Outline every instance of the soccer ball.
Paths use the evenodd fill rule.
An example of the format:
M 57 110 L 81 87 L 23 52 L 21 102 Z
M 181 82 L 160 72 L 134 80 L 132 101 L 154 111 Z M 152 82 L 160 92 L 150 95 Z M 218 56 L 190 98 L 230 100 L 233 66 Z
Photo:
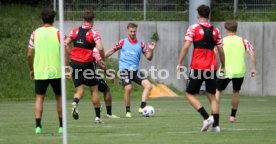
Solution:
M 154 116 L 155 112 L 154 108 L 151 106 L 147 106 L 143 108 L 143 114 L 142 112 L 143 116 L 147 117 L 151 117 Z

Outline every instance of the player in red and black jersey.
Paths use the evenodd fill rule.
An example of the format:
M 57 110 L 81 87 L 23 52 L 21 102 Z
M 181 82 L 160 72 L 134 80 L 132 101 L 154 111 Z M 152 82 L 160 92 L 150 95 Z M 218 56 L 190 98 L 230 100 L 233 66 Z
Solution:
M 74 99 L 72 105 L 72 112 L 73 118 L 77 120 L 79 116 L 77 108 L 79 101 L 82 97 L 84 92 L 84 85 L 90 86 L 91 90 L 92 102 L 94 106 L 96 115 L 95 122 L 100 124 L 102 121 L 100 118 L 100 100 L 98 94 L 98 85 L 99 81 L 96 74 L 95 69 L 96 69 L 94 64 L 95 60 L 93 56 L 93 50 L 96 46 L 102 58 L 104 58 L 104 49 L 101 40 L 100 35 L 97 31 L 92 28 L 94 23 L 94 12 L 87 10 L 84 12 L 84 23 L 81 27 L 77 27 L 72 30 L 69 37 L 66 40 L 66 46 L 69 47 L 70 42 L 73 42 L 73 47 L 71 51 L 71 60 L 70 65 L 73 71 L 72 76 L 76 88 L 76 92 L 74 95 Z
M 209 18 L 210 10 L 209 6 L 202 5 L 197 8 L 198 14 L 198 24 L 193 25 L 188 28 L 185 38 L 185 42 L 183 46 L 179 57 L 177 69 L 178 71 L 181 70 L 181 66 L 191 44 L 193 43 L 194 46 L 192 58 L 190 67 L 191 67 L 189 78 L 186 91 L 186 97 L 193 107 L 201 114 L 204 119 L 203 124 L 201 131 L 207 131 L 209 126 L 213 124 L 213 131 L 220 132 L 219 123 L 219 116 L 218 103 L 215 97 L 216 87 L 216 76 L 217 64 L 215 51 L 215 47 L 217 45 L 223 67 L 224 65 L 224 60 L 223 51 L 221 47 L 221 37 L 218 29 L 210 24 L 208 22 Z M 209 100 L 211 105 L 212 115 L 210 116 L 206 111 L 201 103 L 195 96 L 195 95 L 199 93 L 200 87 L 204 81 L 206 85 L 207 96 Z

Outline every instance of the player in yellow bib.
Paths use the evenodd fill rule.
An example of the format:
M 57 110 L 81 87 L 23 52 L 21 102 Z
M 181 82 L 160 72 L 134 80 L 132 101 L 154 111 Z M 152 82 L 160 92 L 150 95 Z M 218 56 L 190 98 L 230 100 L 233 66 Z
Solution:
M 50 84 L 56 96 L 57 104 L 57 111 L 59 119 L 59 127 L 58 132 L 61 133 L 63 132 L 62 123 L 62 118 L 61 95 L 61 73 L 60 50 L 60 35 L 58 29 L 54 28 L 52 25 L 54 21 L 55 15 L 54 10 L 44 9 L 41 14 L 43 22 L 43 26 L 36 29 L 32 34 L 29 41 L 28 50 L 28 61 L 30 72 L 30 78 L 35 81 L 35 88 L 36 98 L 34 111 L 35 115 L 36 126 L 35 131 L 36 134 L 40 134 L 42 132 L 41 119 L 42 115 L 44 98 L 48 85 Z M 67 58 L 67 54 L 65 57 Z
M 231 113 L 229 118 L 230 122 L 235 122 L 236 118 L 236 114 L 240 99 L 240 91 L 246 71 L 245 54 L 248 53 L 250 57 L 252 65 L 251 76 L 255 78 L 256 72 L 256 60 L 254 51 L 252 45 L 245 39 L 236 35 L 238 25 L 236 21 L 232 20 L 230 20 L 225 22 L 224 26 L 227 32 L 227 36 L 223 38 L 222 42 L 224 54 L 225 54 L 225 75 L 217 80 L 217 84 L 216 97 L 219 102 L 221 91 L 225 90 L 229 82 L 232 81 L 233 88 L 232 107 Z

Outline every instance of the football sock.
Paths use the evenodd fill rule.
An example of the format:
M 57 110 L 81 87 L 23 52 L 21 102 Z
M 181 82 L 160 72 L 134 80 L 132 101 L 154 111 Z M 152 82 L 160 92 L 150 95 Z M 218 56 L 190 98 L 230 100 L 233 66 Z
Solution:
M 36 127 L 41 127 L 39 128 L 43 127 L 41 125 L 41 118 L 37 118 L 35 119 L 36 123 Z
M 59 119 L 59 127 L 63 127 L 62 120 L 61 116 Z
M 73 102 L 74 101 L 77 105 L 79 103 L 79 99 L 78 98 L 74 98 Z
M 200 113 L 204 120 L 208 119 L 209 115 L 204 108 L 205 107 L 202 107 L 198 109 L 199 114 Z
M 140 108 L 144 108 L 146 106 L 146 102 L 141 102 Z
M 95 109 L 96 117 L 99 117 L 100 119 L 100 107 L 96 108 Z
M 126 112 L 130 112 L 130 106 L 126 106 Z
M 234 116 L 235 118 L 237 110 L 238 109 L 232 109 L 231 112 L 231 116 Z
M 112 106 L 106 106 L 107 113 L 108 115 L 112 115 Z
M 213 127 L 219 126 L 219 114 L 213 114 L 214 120 Z

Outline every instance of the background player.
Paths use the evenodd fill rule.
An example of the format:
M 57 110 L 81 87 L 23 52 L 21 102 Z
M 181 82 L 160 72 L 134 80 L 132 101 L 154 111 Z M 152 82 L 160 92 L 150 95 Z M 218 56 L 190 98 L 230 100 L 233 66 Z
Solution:
M 144 42 L 140 41 L 136 36 L 138 24 L 130 23 L 127 26 L 128 34 L 128 38 L 123 39 L 118 42 L 115 47 L 109 50 L 105 55 L 107 57 L 111 56 L 116 51 L 120 50 L 119 66 L 120 76 L 123 85 L 125 90 L 124 98 L 126 109 L 126 117 L 133 117 L 131 116 L 130 105 L 130 96 L 132 87 L 131 85 L 131 81 L 133 81 L 140 85 L 142 85 L 144 89 L 142 95 L 142 101 L 139 109 L 139 113 L 142 113 L 143 108 L 146 106 L 146 102 L 150 92 L 151 88 L 151 84 L 139 70 L 140 68 L 139 64 L 141 55 L 143 53 L 148 60 L 151 60 L 153 56 L 153 51 L 155 47 L 155 43 L 151 41 L 151 44 L 147 48 Z
M 44 97 L 47 90 L 48 85 L 51 84 L 53 90 L 56 96 L 57 106 L 57 111 L 59 119 L 59 127 L 58 132 L 61 133 L 63 132 L 62 123 L 62 118 L 61 95 L 61 78 L 60 45 L 60 35 L 59 30 L 53 27 L 55 16 L 55 11 L 48 9 L 44 9 L 41 13 L 43 24 L 43 26 L 35 30 L 32 34 L 29 41 L 28 50 L 28 61 L 30 72 L 30 78 L 35 80 L 35 91 L 36 95 L 35 108 L 34 107 L 36 125 L 35 132 L 36 134 L 40 134 L 42 131 L 41 119 L 42 117 Z M 67 53 L 65 53 L 66 65 L 68 65 L 67 57 L 68 59 Z
M 99 82 L 97 78 L 95 70 L 96 68 L 94 62 L 96 61 L 93 57 L 93 49 L 96 47 L 99 51 L 102 57 L 104 54 L 104 49 L 102 44 L 100 35 L 97 31 L 92 28 L 94 23 L 94 15 L 93 11 L 86 10 L 83 17 L 84 19 L 84 23 L 81 27 L 77 27 L 72 30 L 69 37 L 66 40 L 67 48 L 72 41 L 73 43 L 73 47 L 71 51 L 71 61 L 70 65 L 73 70 L 72 77 L 76 88 L 76 92 L 74 95 L 74 99 L 72 105 L 72 115 L 75 120 L 79 119 L 79 115 L 77 107 L 80 99 L 81 99 L 84 93 L 84 85 L 90 86 L 91 90 L 91 101 L 94 106 L 95 111 L 96 115 L 95 122 L 98 123 L 102 123 L 100 112 L 100 100 L 98 94 L 98 84 Z M 92 72 L 92 76 L 89 75 L 89 79 L 85 74 L 85 70 L 86 71 Z
M 177 71 L 181 70 L 181 66 L 191 44 L 193 43 L 194 45 L 193 53 L 190 67 L 191 67 L 188 84 L 186 91 L 186 97 L 192 106 L 200 113 L 204 120 L 203 125 L 201 131 L 207 131 L 209 126 L 213 124 L 213 128 L 212 131 L 218 132 L 220 131 L 219 122 L 219 110 L 218 103 L 215 97 L 216 89 L 216 76 L 217 64 L 216 55 L 214 50 L 215 46 L 221 47 L 220 39 L 221 39 L 219 30 L 215 27 L 208 23 L 209 18 L 210 10 L 209 6 L 202 5 L 197 8 L 198 14 L 198 24 L 191 25 L 188 29 L 185 38 L 185 42 L 181 50 L 178 62 Z M 206 88 L 207 96 L 211 105 L 212 116 L 209 116 L 202 104 L 195 95 L 199 93 L 200 88 L 203 81 L 205 82 Z M 224 59 L 222 47 L 218 49 L 223 66 L 224 64 Z
M 236 21 L 232 20 L 230 20 L 225 22 L 224 26 L 226 30 L 227 34 L 227 36 L 223 38 L 222 45 L 223 43 L 223 48 L 225 55 L 225 71 L 226 69 L 225 77 L 219 78 L 217 81 L 217 86 L 216 97 L 218 101 L 219 102 L 221 91 L 225 90 L 229 82 L 232 81 L 233 89 L 232 106 L 231 113 L 229 119 L 230 122 L 235 122 L 236 120 L 236 114 L 240 99 L 240 91 L 244 78 L 246 70 L 245 55 L 246 51 L 249 55 L 251 60 L 252 68 L 251 73 L 251 77 L 255 77 L 256 73 L 256 60 L 254 51 L 252 46 L 249 42 L 249 41 L 243 38 L 236 35 L 238 25 Z

